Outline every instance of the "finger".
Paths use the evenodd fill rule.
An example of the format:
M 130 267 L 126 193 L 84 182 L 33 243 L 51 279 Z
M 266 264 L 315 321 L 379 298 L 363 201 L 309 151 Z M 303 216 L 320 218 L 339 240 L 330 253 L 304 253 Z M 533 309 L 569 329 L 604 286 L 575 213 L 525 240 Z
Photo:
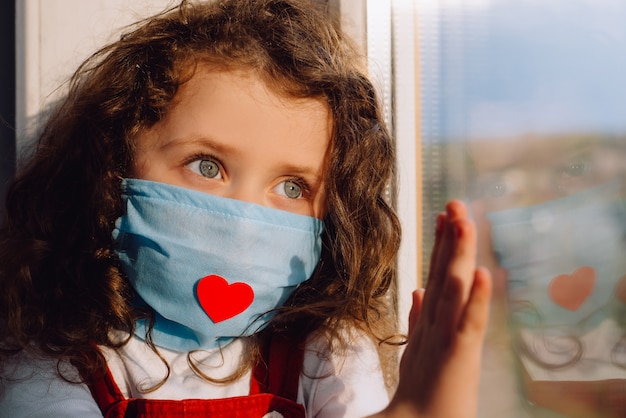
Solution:
M 451 221 L 451 226 L 454 236 L 454 241 L 451 245 L 451 254 L 447 266 L 446 281 L 458 281 L 462 294 L 461 302 L 463 306 L 467 302 L 474 279 L 474 274 L 476 267 L 476 231 L 474 223 L 467 219 L 460 219 Z
M 491 295 L 493 288 L 492 278 L 490 272 L 484 268 L 478 268 L 475 272 L 474 279 L 469 298 L 463 317 L 461 321 L 459 330 L 464 333 L 483 335 L 487 327 L 488 323 Z
M 423 289 L 418 289 L 412 292 L 412 306 L 409 314 L 408 323 L 409 329 L 408 327 L 409 337 L 413 333 L 422 309 L 423 301 L 425 290 Z
M 458 321 L 464 309 L 462 302 L 463 289 L 461 281 L 457 280 L 447 280 L 446 285 L 441 293 L 436 305 L 436 310 L 433 320 L 433 328 L 437 330 L 436 334 L 439 338 L 438 343 L 442 351 L 448 348 L 454 339 L 459 327 Z
M 431 256 L 428 279 L 426 286 L 426 292 L 423 304 L 424 320 L 431 322 L 434 317 L 437 301 L 441 292 L 441 288 L 443 285 L 441 264 L 440 260 L 444 257 L 443 252 L 448 250 L 443 249 L 447 244 L 447 240 L 445 237 L 447 233 L 448 221 L 446 213 L 439 213 L 436 219 L 435 240 Z
M 437 273 L 435 267 L 438 263 L 438 261 L 441 257 L 441 253 L 443 244 L 445 231 L 447 224 L 447 214 L 444 212 L 438 214 L 436 218 L 435 233 L 435 238 L 433 248 L 431 255 L 430 264 L 430 268 L 427 285 L 431 280 L 432 278 L 437 277 Z
M 452 201 L 447 203 L 445 215 L 443 229 L 440 233 L 439 245 L 433 259 L 433 267 L 431 270 L 435 279 L 445 277 L 448 268 L 448 264 L 455 247 L 457 238 L 454 224 L 458 221 L 467 219 L 467 210 L 464 204 L 459 201 Z M 440 289 L 445 285 L 440 281 Z
M 459 321 L 462 316 L 470 294 L 474 279 L 476 250 L 475 245 L 476 237 L 474 223 L 466 219 L 459 219 L 450 222 L 454 237 L 454 241 L 451 246 L 451 252 L 445 275 L 445 284 L 437 300 L 434 322 L 441 328 L 444 339 L 443 343 L 448 343 L 459 327 Z
M 437 314 L 437 307 L 441 302 L 441 298 L 448 280 L 450 263 L 457 248 L 458 234 L 458 227 L 457 223 L 467 219 L 467 210 L 464 204 L 459 201 L 451 201 L 446 206 L 446 213 L 438 217 L 436 240 L 431 260 L 429 280 L 427 284 L 427 290 L 424 303 L 424 313 L 425 319 L 431 323 L 435 321 L 435 317 Z

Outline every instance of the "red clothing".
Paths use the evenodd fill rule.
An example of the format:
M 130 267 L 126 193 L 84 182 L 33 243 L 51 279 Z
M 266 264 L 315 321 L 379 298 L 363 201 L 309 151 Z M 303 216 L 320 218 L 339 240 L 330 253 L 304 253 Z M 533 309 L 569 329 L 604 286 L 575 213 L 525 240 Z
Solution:
M 291 343 L 286 339 L 274 337 L 271 341 L 268 349 L 263 352 L 252 374 L 249 395 L 222 399 L 157 400 L 136 398 L 126 399 L 115 382 L 109 370 L 103 375 L 85 379 L 92 393 L 105 418 L 149 417 L 153 418 L 168 417 L 203 417 L 260 418 L 272 411 L 278 412 L 285 418 L 304 418 L 305 414 L 303 405 L 297 403 L 298 387 L 303 360 L 303 350 L 300 345 Z

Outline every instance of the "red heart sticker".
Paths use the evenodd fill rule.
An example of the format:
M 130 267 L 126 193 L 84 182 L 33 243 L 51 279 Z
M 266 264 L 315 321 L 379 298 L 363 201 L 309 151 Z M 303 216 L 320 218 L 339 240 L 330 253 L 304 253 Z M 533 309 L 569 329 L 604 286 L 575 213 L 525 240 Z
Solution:
M 230 284 L 223 278 L 218 275 L 209 275 L 199 280 L 196 291 L 200 305 L 213 322 L 216 323 L 229 319 L 245 311 L 252 304 L 254 297 L 253 289 L 247 284 L 242 282 L 237 282 Z
M 550 298 L 557 304 L 562 307 L 571 311 L 575 311 L 584 303 L 587 298 L 591 295 L 596 278 L 595 270 L 591 267 L 587 266 L 583 266 L 574 271 L 571 275 L 565 274 L 558 275 L 554 277 L 549 286 L 548 291 Z

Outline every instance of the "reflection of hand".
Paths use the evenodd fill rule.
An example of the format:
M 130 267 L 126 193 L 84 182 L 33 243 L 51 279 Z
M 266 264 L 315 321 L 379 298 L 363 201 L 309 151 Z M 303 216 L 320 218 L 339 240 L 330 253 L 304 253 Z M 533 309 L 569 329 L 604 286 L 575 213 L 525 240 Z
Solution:
M 409 321 L 409 341 L 401 361 L 400 378 L 398 389 L 389 406 L 380 416 L 417 417 L 449 417 L 458 418 L 475 416 L 477 408 L 481 353 L 488 317 L 491 289 L 491 275 L 486 269 L 476 269 L 476 233 L 474 224 L 468 219 L 467 209 L 461 202 L 453 201 L 446 206 L 446 212 L 437 217 L 436 237 L 431 262 L 431 269 L 426 291 L 415 291 Z
M 493 286 L 492 293 L 492 308 L 496 307 L 502 310 L 506 302 L 506 297 L 508 274 L 507 270 L 500 266 L 495 254 L 492 241 L 491 226 L 487 218 L 487 214 L 489 210 L 488 206 L 484 201 L 476 200 L 471 203 L 469 208 L 476 226 L 477 242 L 477 263 L 482 266 L 486 267 L 491 273 Z M 504 314 L 497 318 L 492 315 L 492 319 L 501 319 L 506 318 Z

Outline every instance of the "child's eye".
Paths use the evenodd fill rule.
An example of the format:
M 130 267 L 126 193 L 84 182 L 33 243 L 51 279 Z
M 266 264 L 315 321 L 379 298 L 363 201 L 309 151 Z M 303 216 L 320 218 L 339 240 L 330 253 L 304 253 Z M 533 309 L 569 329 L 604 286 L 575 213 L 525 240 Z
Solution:
M 275 187 L 275 192 L 279 194 L 287 197 L 291 199 L 297 199 L 301 198 L 306 191 L 306 185 L 300 183 L 296 180 L 287 180 L 282 182 Z
M 197 159 L 193 161 L 187 165 L 189 169 L 202 176 L 207 178 L 216 179 L 222 179 L 221 173 L 220 166 L 218 162 L 212 159 L 205 159 Z

